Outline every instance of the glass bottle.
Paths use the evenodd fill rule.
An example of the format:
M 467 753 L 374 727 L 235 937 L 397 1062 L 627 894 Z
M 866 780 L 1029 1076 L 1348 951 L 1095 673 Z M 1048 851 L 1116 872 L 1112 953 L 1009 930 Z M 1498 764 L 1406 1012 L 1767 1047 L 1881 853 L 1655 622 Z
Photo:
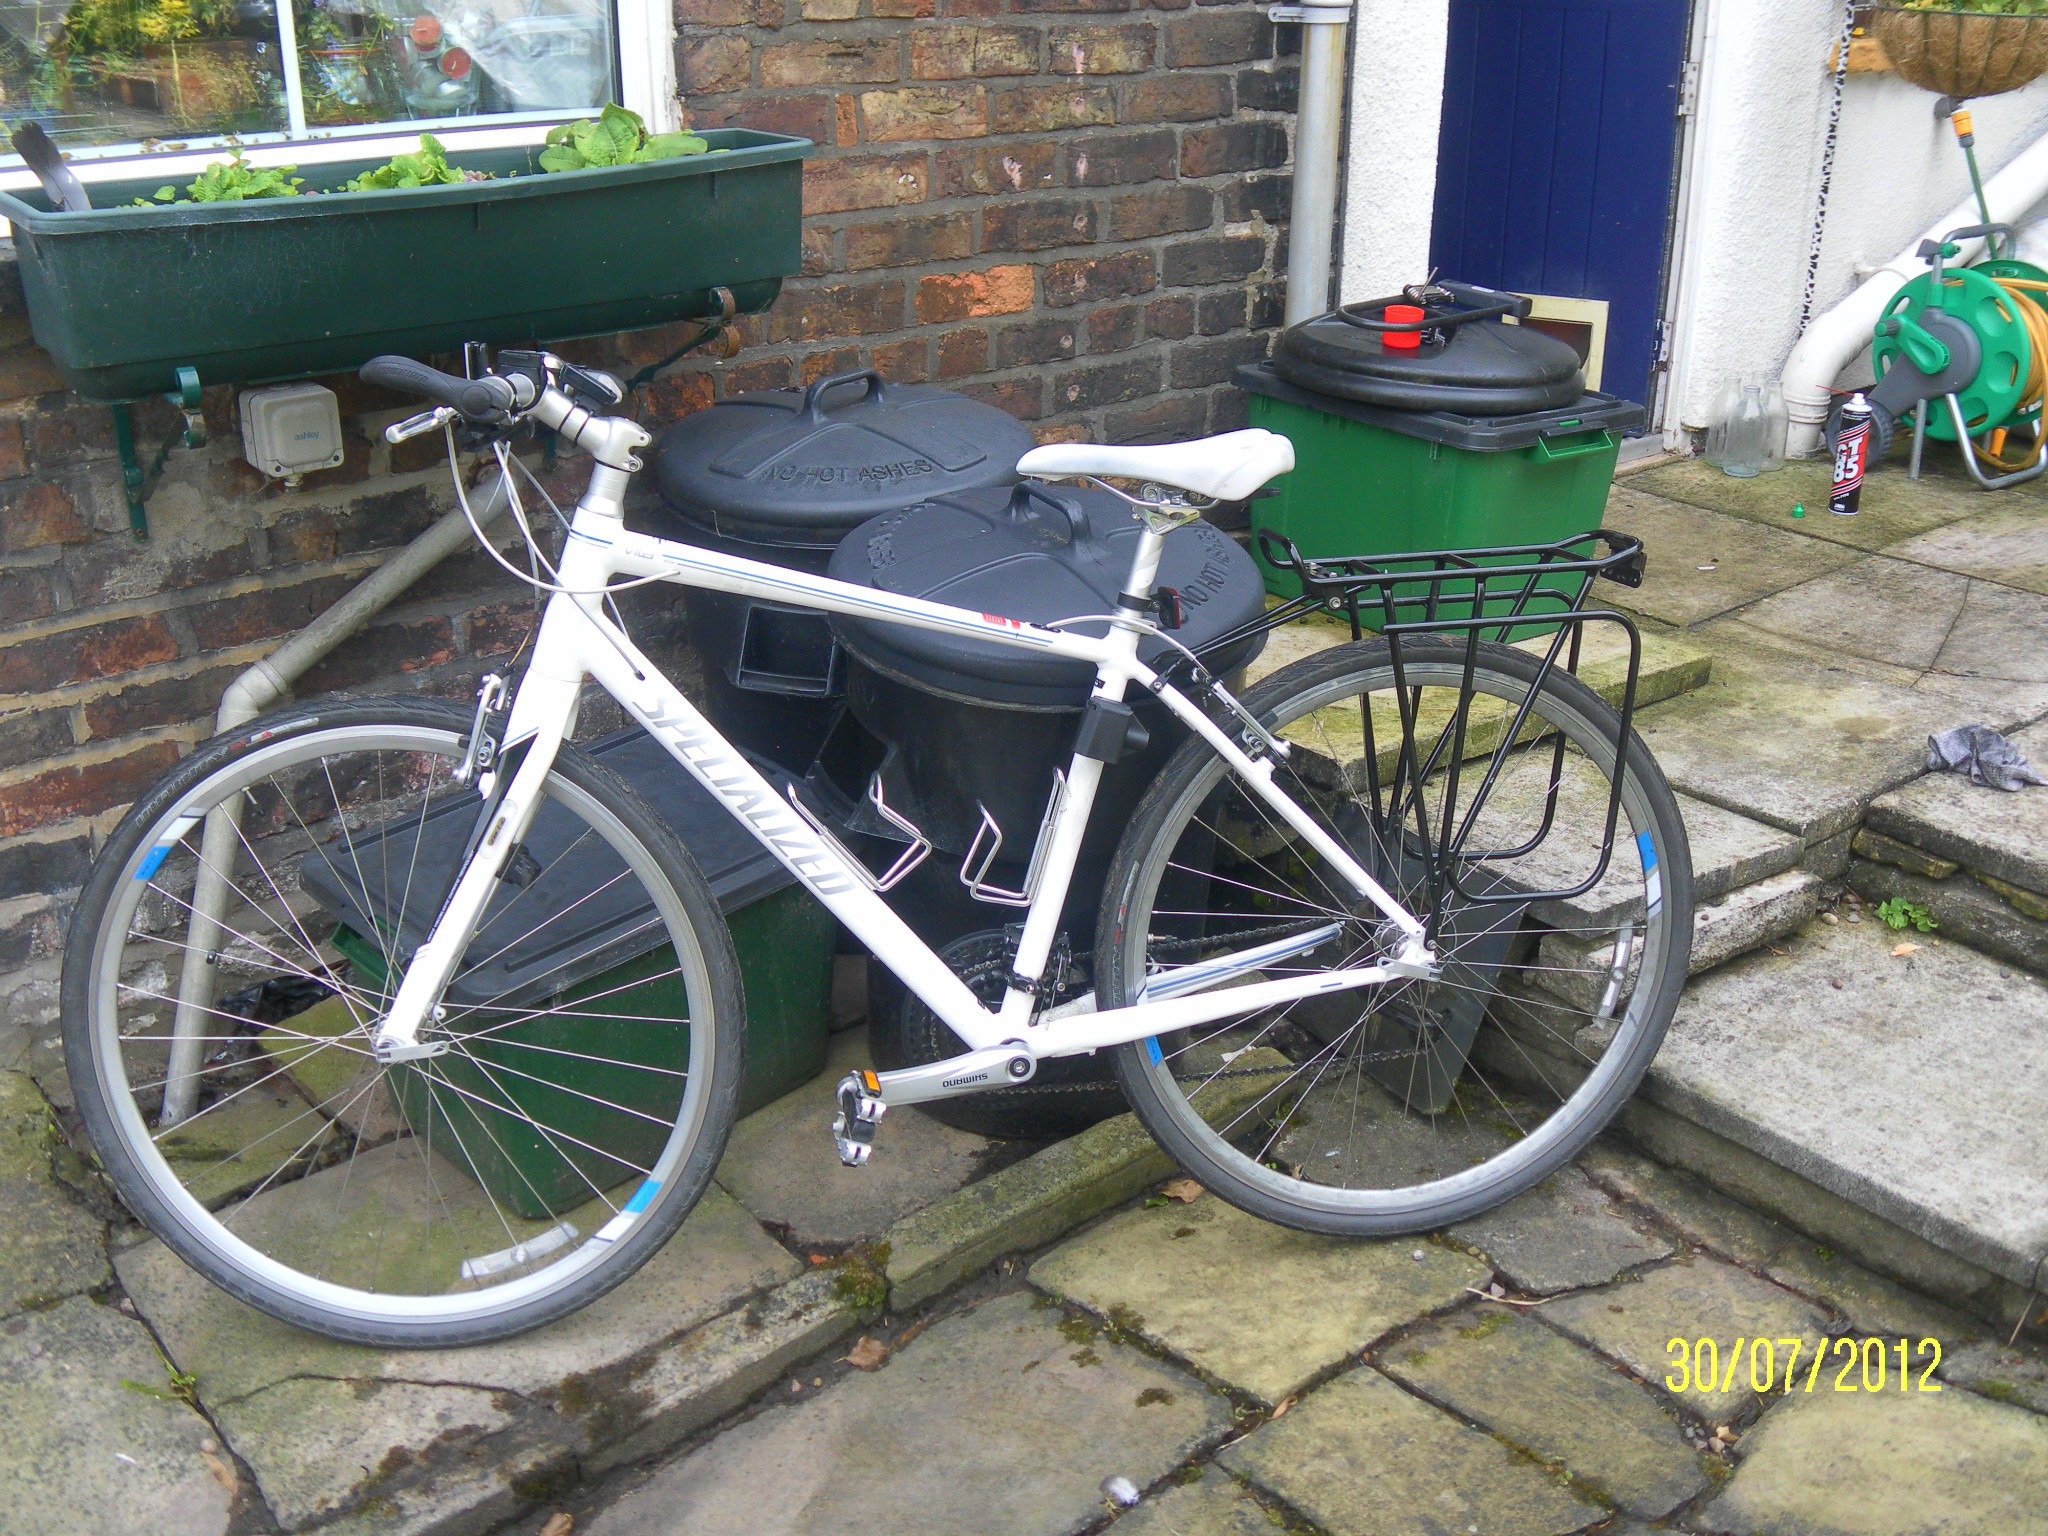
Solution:
M 1785 463 L 1785 448 L 1789 427 L 1789 416 L 1780 381 L 1770 380 L 1763 385 L 1762 402 L 1765 419 L 1764 452 L 1759 468 L 1766 473 L 1782 469 Z
M 1724 382 L 1717 394 L 1709 416 L 1703 457 L 1708 464 L 1719 467 L 1725 464 L 1728 428 L 1740 406 L 1742 382 L 1738 376 L 1729 376 Z
M 1760 385 L 1744 384 L 1741 389 L 1739 403 L 1728 424 L 1722 470 L 1731 477 L 1752 478 L 1761 472 L 1766 450 L 1767 422 Z

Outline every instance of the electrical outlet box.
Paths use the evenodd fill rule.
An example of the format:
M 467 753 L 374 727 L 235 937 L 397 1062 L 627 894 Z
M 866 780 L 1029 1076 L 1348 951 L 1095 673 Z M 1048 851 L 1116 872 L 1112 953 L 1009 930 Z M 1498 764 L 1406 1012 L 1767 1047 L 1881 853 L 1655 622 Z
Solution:
M 245 459 L 265 475 L 291 480 L 306 473 L 339 466 L 344 458 L 337 396 L 329 388 L 313 383 L 297 383 L 244 391 L 238 400 Z

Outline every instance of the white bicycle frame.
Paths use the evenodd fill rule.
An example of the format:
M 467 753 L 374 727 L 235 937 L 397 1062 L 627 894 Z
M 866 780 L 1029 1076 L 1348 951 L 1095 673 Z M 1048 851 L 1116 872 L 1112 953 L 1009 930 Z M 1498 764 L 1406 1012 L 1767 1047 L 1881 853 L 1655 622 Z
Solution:
M 1134 612 L 1103 615 L 1109 633 L 1093 637 L 868 589 L 627 530 L 622 496 L 646 434 L 629 421 L 591 416 L 549 388 L 533 415 L 592 450 L 598 466 L 570 521 L 558 577 L 507 718 L 486 795 L 500 795 L 470 864 L 459 876 L 430 935 L 417 950 L 372 1044 L 380 1060 L 397 1062 L 446 1049 L 420 1034 L 474 931 L 505 861 L 525 836 L 556 754 L 573 730 L 585 678 L 594 679 L 971 1049 L 948 1062 L 877 1074 L 885 1099 L 908 1103 L 1028 1078 L 1039 1059 L 1085 1053 L 1326 993 L 1436 975 L 1422 925 L 1275 782 L 1272 750 L 1253 756 L 1137 656 L 1145 624 Z M 1089 998 L 1040 1012 L 1032 987 L 1012 984 L 998 1007 L 989 1009 L 874 890 L 874 877 L 809 822 L 640 651 L 604 611 L 605 586 L 615 577 L 646 578 L 960 636 L 1084 662 L 1095 668 L 1094 698 L 1119 702 L 1134 682 L 1152 693 L 1387 920 L 1391 952 L 1378 963 L 1271 980 L 1226 984 L 1328 941 L 1338 924 L 1148 977 L 1140 1002 L 1100 1011 Z M 1013 979 L 1044 975 L 1104 763 L 1076 753 L 1032 859 L 1037 872 L 1013 966 Z M 1152 594 L 1165 534 L 1147 524 L 1126 590 L 1141 599 Z

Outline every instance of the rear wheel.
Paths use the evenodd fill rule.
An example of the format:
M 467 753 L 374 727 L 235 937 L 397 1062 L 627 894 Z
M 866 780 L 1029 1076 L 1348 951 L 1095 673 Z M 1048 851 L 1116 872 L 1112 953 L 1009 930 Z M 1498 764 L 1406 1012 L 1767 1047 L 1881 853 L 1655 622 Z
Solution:
M 112 836 L 84 892 L 66 952 L 63 996 L 67 1061 L 83 1120 L 123 1200 L 168 1246 L 225 1290 L 279 1318 L 330 1336 L 385 1346 L 448 1346 L 507 1336 L 565 1315 L 615 1286 L 662 1246 L 705 1190 L 736 1113 L 745 1029 L 737 964 L 716 902 L 685 849 L 625 783 L 569 746 L 557 758 L 528 838 L 510 862 L 424 1038 L 446 1040 L 445 1055 L 384 1068 L 368 1042 L 411 953 L 435 920 L 483 804 L 475 784 L 459 781 L 469 713 L 427 702 L 376 700 L 286 711 L 205 745 L 142 799 Z M 217 930 L 198 917 L 201 878 L 226 886 Z
M 1118 1048 L 1118 1074 L 1133 1108 L 1162 1145 L 1206 1186 L 1246 1210 L 1302 1229 L 1356 1235 L 1429 1230 L 1471 1216 L 1535 1184 L 1584 1147 L 1634 1089 L 1664 1035 L 1686 974 L 1691 926 L 1690 859 L 1676 801 L 1645 749 L 1630 734 L 1610 857 L 1601 871 L 1621 722 L 1586 686 L 1513 648 L 1484 645 L 1467 694 L 1462 644 L 1407 639 L 1401 649 L 1422 784 L 1396 776 L 1401 733 L 1394 672 L 1385 642 L 1345 645 L 1285 668 L 1248 693 L 1245 704 L 1291 747 L 1276 780 L 1349 854 L 1425 922 L 1444 967 L 1439 979 L 1336 992 Z M 1150 790 L 1115 857 L 1095 953 L 1101 1006 L 1129 1004 L 1149 974 L 1296 936 L 1329 932 L 1314 948 L 1263 968 L 1265 978 L 1369 964 L 1386 950 L 1388 925 L 1308 842 L 1279 819 L 1199 741 L 1183 748 Z M 1450 827 L 1470 826 L 1455 855 L 1440 860 L 1448 804 Z M 1456 792 L 1448 771 L 1464 731 Z

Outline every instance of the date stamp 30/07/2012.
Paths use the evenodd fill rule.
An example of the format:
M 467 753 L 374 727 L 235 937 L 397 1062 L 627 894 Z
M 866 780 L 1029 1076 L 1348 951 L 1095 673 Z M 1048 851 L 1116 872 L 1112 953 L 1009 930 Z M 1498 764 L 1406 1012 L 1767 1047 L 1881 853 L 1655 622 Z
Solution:
M 1669 1361 L 1663 1384 L 1673 1395 L 1723 1393 L 1745 1387 L 1759 1394 L 1826 1391 L 1842 1393 L 1939 1392 L 1944 1388 L 1933 1376 L 1943 1357 L 1938 1339 L 1874 1338 L 1736 1338 L 1725 1351 L 1717 1339 L 1672 1337 L 1667 1346 Z

